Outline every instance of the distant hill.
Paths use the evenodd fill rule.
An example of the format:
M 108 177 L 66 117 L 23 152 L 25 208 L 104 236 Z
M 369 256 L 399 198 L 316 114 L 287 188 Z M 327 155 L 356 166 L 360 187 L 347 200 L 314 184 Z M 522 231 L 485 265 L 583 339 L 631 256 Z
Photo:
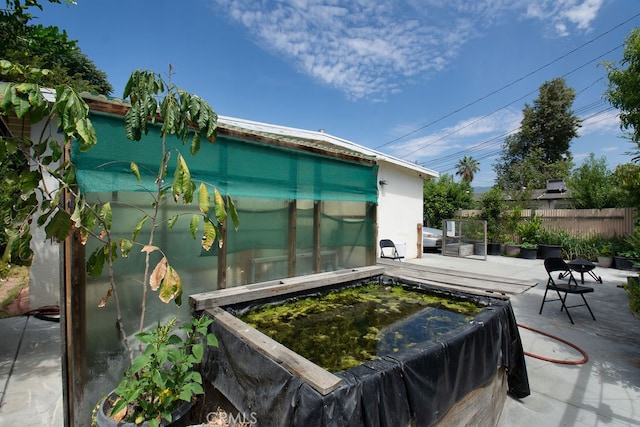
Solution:
M 488 191 L 493 187 L 490 186 L 486 186 L 482 187 L 473 187 L 474 195 L 478 195 L 484 193 Z

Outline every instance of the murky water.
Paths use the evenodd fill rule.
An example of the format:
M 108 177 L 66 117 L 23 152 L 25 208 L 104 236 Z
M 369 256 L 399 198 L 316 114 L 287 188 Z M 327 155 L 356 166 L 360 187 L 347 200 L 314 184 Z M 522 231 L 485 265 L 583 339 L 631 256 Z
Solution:
M 325 295 L 294 300 L 275 305 L 268 305 L 251 311 L 242 316 L 242 320 L 299 354 L 331 372 L 338 372 L 360 365 L 366 361 L 401 351 L 418 343 L 437 340 L 442 335 L 468 323 L 480 309 L 474 302 L 452 299 L 399 286 L 388 286 L 371 284 L 331 292 Z

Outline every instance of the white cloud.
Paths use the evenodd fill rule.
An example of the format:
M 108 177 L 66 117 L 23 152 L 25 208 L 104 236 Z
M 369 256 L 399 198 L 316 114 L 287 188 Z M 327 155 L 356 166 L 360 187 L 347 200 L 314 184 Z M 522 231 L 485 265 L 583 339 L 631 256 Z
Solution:
M 486 116 L 466 118 L 449 127 L 441 129 L 431 134 L 417 137 L 395 145 L 391 148 L 392 154 L 402 158 L 421 161 L 428 158 L 436 156 L 446 151 L 458 148 L 467 150 L 471 149 L 478 150 L 494 150 L 502 145 L 502 138 L 495 139 L 517 130 L 522 119 L 522 112 L 508 109 L 503 109 Z
M 269 0 L 251 2 L 244 0 L 210 0 L 213 10 L 246 28 L 257 44 L 290 62 L 303 73 L 324 84 L 342 91 L 350 99 L 384 100 L 388 95 L 400 91 L 404 85 L 444 70 L 468 41 L 478 36 L 506 13 L 514 13 L 552 25 L 558 35 L 567 35 L 572 27 L 587 31 L 604 0 L 543 0 L 532 2 L 525 0 L 407 0 L 396 2 L 379 2 L 367 0 Z
M 592 115 L 582 121 L 582 126 L 579 130 L 580 137 L 594 133 L 608 133 L 621 134 L 619 116 L 619 112 L 615 110 L 613 111 L 604 111 L 600 113 Z
M 566 36 L 570 34 L 570 27 L 573 26 L 579 30 L 586 31 L 590 30 L 590 26 L 600 10 L 605 0 L 539 0 L 534 2 L 526 2 L 526 17 L 539 20 L 552 28 L 557 36 Z

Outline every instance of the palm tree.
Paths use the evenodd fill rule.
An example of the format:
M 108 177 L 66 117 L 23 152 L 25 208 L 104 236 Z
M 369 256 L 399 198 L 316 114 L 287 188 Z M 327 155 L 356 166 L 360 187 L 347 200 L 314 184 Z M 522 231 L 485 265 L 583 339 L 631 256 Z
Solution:
M 472 157 L 464 156 L 455 166 L 457 170 L 456 175 L 461 175 L 462 181 L 472 183 L 475 173 L 479 171 L 479 162 Z

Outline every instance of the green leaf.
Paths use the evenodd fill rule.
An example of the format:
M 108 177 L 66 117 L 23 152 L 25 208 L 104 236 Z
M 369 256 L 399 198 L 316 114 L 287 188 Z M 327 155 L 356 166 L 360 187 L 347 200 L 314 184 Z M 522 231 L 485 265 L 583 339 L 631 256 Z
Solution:
M 217 188 L 214 188 L 214 201 L 215 215 L 217 220 L 219 224 L 224 224 L 225 220 L 226 222 L 227 213 L 224 200 Z
M 210 346 L 218 347 L 218 342 L 217 337 L 213 334 L 207 334 L 207 345 Z
M 135 357 L 133 364 L 130 366 L 129 370 L 133 372 L 137 372 L 139 371 L 149 364 L 151 360 L 148 356 L 144 354 L 141 354 Z
M 210 203 L 210 196 L 207 188 L 205 184 L 201 183 L 199 187 L 198 194 L 198 198 L 199 208 L 203 215 L 207 215 L 209 211 Z
M 129 253 L 133 246 L 133 242 L 131 240 L 122 238 L 119 241 L 119 245 L 121 252 L 123 258 L 127 258 Z
M 132 235 L 132 240 L 135 241 L 144 224 L 147 220 L 149 217 L 148 215 L 144 215 L 139 221 L 134 228 Z
M 103 220 L 106 230 L 110 230 L 111 229 L 112 221 L 112 213 L 111 206 L 109 202 L 106 202 L 101 208 L 99 215 L 102 220 Z
M 190 151 L 192 155 L 195 155 L 200 149 L 200 134 L 196 132 L 193 137 L 191 142 Z
M 167 222 L 169 230 L 173 229 L 173 228 L 179 217 L 179 215 L 175 215 L 171 217 L 170 217 Z
M 204 234 L 202 238 L 202 242 L 201 244 L 203 249 L 207 251 L 211 248 L 216 238 L 217 234 L 217 227 L 212 223 L 210 219 L 206 218 L 204 224 Z
M 169 265 L 167 265 L 166 272 L 162 281 L 160 285 L 159 292 L 159 299 L 164 302 L 167 303 L 173 299 L 178 295 L 182 293 L 182 285 L 181 280 L 177 272 Z
M 196 363 L 200 363 L 202 359 L 204 352 L 204 347 L 200 344 L 194 344 L 192 347 L 192 352 L 196 359 Z
M 186 205 L 193 201 L 193 196 L 195 189 L 195 185 L 192 181 L 189 169 L 183 156 L 178 154 L 178 158 L 176 161 L 176 169 L 174 173 L 174 181 L 172 187 L 173 197 L 176 202 L 182 196 L 183 201 Z
M 60 143 L 54 139 L 49 140 L 49 147 L 51 154 L 52 160 L 56 162 L 62 157 L 62 150 L 60 146 Z
M 231 196 L 227 196 L 227 202 L 229 210 L 235 230 L 237 231 L 239 227 L 240 222 L 238 212 L 237 212 L 235 204 L 232 199 Z
M 70 215 L 66 212 L 61 210 L 58 210 L 45 227 L 45 230 L 47 238 L 53 238 L 60 242 L 64 241 L 72 232 L 72 223 Z
M 137 178 L 138 182 L 142 182 L 138 166 L 135 162 L 131 162 L 130 165 L 130 169 L 131 171 L 134 175 Z
M 196 240 L 196 234 L 198 230 L 199 226 L 200 217 L 196 214 L 194 214 L 191 219 L 190 224 L 190 232 L 194 240 L 195 238 Z
M 74 227 L 79 228 L 82 226 L 82 211 L 83 211 L 85 207 L 84 201 L 85 200 L 80 197 L 79 196 L 76 200 L 75 207 L 70 219 L 73 223 Z
M 87 273 L 92 277 L 99 277 L 102 273 L 103 266 L 106 260 L 105 255 L 105 250 L 103 246 L 100 246 L 93 251 L 87 260 L 86 265 Z

